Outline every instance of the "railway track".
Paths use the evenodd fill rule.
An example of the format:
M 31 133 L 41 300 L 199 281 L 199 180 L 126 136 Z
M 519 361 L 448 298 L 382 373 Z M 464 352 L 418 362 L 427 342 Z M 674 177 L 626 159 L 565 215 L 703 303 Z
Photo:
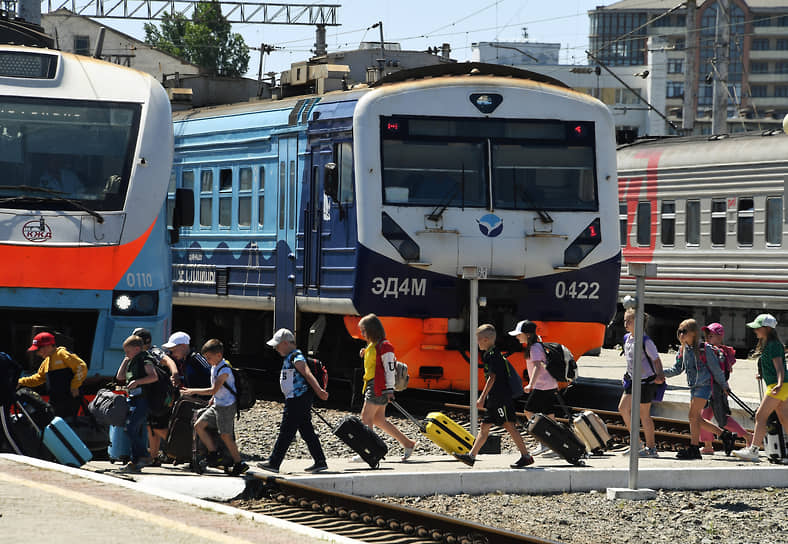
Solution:
M 273 476 L 254 474 L 255 480 L 250 480 L 243 498 L 234 502 L 234 506 L 249 511 L 256 512 L 371 543 L 382 542 L 389 544 L 483 544 L 556 543 L 556 541 L 515 533 L 416 509 L 336 492 L 319 489 Z

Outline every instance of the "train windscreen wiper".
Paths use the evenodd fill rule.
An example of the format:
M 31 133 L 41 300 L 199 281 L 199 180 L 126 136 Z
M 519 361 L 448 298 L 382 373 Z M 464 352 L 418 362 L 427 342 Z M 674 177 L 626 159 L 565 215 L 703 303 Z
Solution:
M 104 219 L 101 214 L 89 208 L 80 202 L 72 199 L 59 196 L 53 194 L 53 196 L 41 196 L 23 195 L 11 197 L 0 198 L 0 205 L 15 202 L 64 202 L 69 204 L 82 211 L 86 212 L 95 218 L 98 223 L 103 223 Z M 59 191 L 54 191 L 47 189 L 30 187 L 30 189 L 48 193 L 56 193 Z M 14 187 L 6 186 L 6 189 L 10 188 L 27 187 L 25 186 L 18 186 Z

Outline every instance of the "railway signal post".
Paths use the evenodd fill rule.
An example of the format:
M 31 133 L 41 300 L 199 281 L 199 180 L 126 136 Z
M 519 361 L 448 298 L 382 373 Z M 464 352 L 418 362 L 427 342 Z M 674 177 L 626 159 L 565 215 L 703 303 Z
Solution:
M 477 337 L 476 333 L 478 326 L 479 279 L 486 277 L 486 270 L 477 266 L 464 266 L 462 275 L 463 279 L 469 280 L 470 287 L 469 308 L 469 362 L 470 372 L 469 395 L 470 417 L 470 431 L 472 435 L 476 436 L 478 431 L 478 408 L 476 404 L 478 397 L 478 358 Z
M 620 499 L 643 500 L 656 498 L 656 491 L 649 489 L 638 489 L 639 438 L 640 432 L 640 414 L 639 410 L 641 394 L 640 384 L 642 372 L 644 314 L 645 278 L 656 276 L 658 266 L 654 263 L 628 263 L 628 273 L 636 278 L 636 295 L 634 299 L 630 296 L 625 297 L 623 303 L 626 308 L 635 308 L 634 355 L 632 369 L 632 405 L 630 427 L 630 439 L 628 488 L 607 488 L 607 497 L 611 499 Z

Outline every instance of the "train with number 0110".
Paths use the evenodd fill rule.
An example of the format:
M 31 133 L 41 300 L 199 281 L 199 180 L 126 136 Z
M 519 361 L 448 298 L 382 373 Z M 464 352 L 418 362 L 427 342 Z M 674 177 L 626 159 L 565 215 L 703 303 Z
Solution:
M 549 77 L 501 66 L 467 63 L 401 71 L 364 88 L 176 112 L 174 116 L 175 149 L 171 200 L 183 189 L 194 195 L 195 223 L 179 228 L 179 242 L 173 246 L 174 323 L 199 338 L 214 336 L 226 339 L 230 356 L 245 366 L 267 365 L 262 341 L 280 326 L 295 329 L 299 345 L 328 364 L 332 377 L 353 377 L 360 366 L 358 319 L 369 312 L 379 315 L 400 359 L 410 366 L 410 387 L 467 391 L 470 379 L 469 312 L 469 276 L 479 278 L 479 321 L 496 325 L 499 343 L 520 371 L 524 366 L 521 347 L 507 332 L 520 319 L 534 320 L 543 339 L 563 342 L 577 356 L 602 345 L 605 329 L 616 308 L 621 253 L 616 218 L 617 184 L 612 116 L 602 103 Z

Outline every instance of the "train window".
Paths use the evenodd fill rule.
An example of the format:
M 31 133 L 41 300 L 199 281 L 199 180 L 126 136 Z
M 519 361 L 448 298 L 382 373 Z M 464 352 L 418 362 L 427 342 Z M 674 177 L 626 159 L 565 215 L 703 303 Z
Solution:
M 620 244 L 623 248 L 627 245 L 628 235 L 628 227 L 627 222 L 628 218 L 627 213 L 627 205 L 625 201 L 619 201 L 619 214 L 620 236 Z
M 289 229 L 293 230 L 295 228 L 296 204 L 296 197 L 297 193 L 296 186 L 296 176 L 297 170 L 295 160 L 290 160 L 290 169 L 289 206 Z
M 675 209 L 675 201 L 663 201 L 661 205 L 661 241 L 663 246 L 673 246 L 675 242 L 675 224 L 676 220 Z
M 231 220 L 232 222 L 232 197 L 230 196 L 219 198 L 219 226 L 228 227 L 232 225 Z
M 342 142 L 336 146 L 336 151 L 339 168 L 339 191 L 338 195 L 341 203 L 353 203 L 353 154 L 351 142 Z
M 647 201 L 643 202 L 638 202 L 637 213 L 637 244 L 640 246 L 650 246 L 651 241 L 650 237 L 651 231 L 651 203 Z
M 247 167 L 239 168 L 239 191 L 252 191 L 252 169 Z
M 212 170 L 202 170 L 201 173 L 201 189 L 200 189 L 202 193 L 212 193 L 213 185 L 213 174 Z
M 481 142 L 435 142 L 383 140 L 383 195 L 385 204 L 407 204 L 419 206 L 466 207 L 487 207 L 487 189 L 485 179 L 485 156 L 486 144 Z
M 252 197 L 239 197 L 238 202 L 238 223 L 239 227 L 251 227 L 251 207 Z
M 232 169 L 221 169 L 219 179 L 219 191 L 222 192 L 232 191 Z
M 754 226 L 754 199 L 750 197 L 743 198 L 738 198 L 737 221 L 737 241 L 740 246 L 752 246 L 753 242 Z
M 260 170 L 260 176 L 257 182 L 257 224 L 261 226 L 261 227 L 265 225 L 265 169 L 261 165 Z
M 322 188 L 320 182 L 320 167 L 316 165 L 312 167 L 312 175 L 311 186 L 312 190 L 311 201 L 311 229 L 314 233 L 318 231 L 318 226 L 321 220 L 320 213 L 320 203 L 322 200 Z
M 689 246 L 697 246 L 700 242 L 700 200 L 688 200 L 686 203 L 686 232 L 686 244 Z
M 712 199 L 711 208 L 711 245 L 724 245 L 726 236 L 726 221 L 727 201 L 724 199 Z
M 594 169 L 594 155 L 593 148 L 586 146 L 558 146 L 503 144 L 492 144 L 492 151 L 494 207 L 503 209 L 572 210 L 597 210 Z
M 280 161 L 279 176 L 279 200 L 278 214 L 279 220 L 279 229 L 283 231 L 285 227 L 286 197 L 287 184 L 286 171 L 287 166 L 285 161 Z
M 783 201 L 782 197 L 770 197 L 766 199 L 766 241 L 767 245 L 781 245 L 782 237 L 783 209 Z
M 189 170 L 187 171 L 183 171 L 182 178 L 181 187 L 192 190 L 194 189 L 194 171 Z
M 200 198 L 200 227 L 210 227 L 212 224 L 212 197 L 205 198 Z

